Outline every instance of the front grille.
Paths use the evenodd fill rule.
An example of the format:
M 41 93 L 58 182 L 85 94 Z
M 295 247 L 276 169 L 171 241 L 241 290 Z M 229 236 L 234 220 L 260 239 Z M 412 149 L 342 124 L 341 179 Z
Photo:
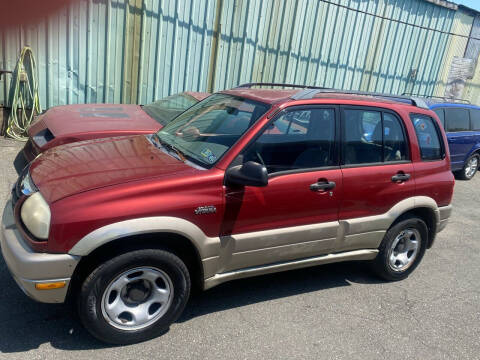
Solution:
M 29 172 L 29 165 L 27 165 L 22 171 L 19 176 L 12 190 L 11 195 L 12 193 L 12 203 L 15 208 L 16 203 L 20 200 L 20 198 L 24 195 L 21 188 L 22 182 L 25 177 Z
M 12 189 L 12 193 L 11 191 L 12 197 L 12 205 L 15 207 L 16 204 L 20 198 L 22 194 L 21 195 L 20 187 L 21 179 L 22 177 L 20 176 Z

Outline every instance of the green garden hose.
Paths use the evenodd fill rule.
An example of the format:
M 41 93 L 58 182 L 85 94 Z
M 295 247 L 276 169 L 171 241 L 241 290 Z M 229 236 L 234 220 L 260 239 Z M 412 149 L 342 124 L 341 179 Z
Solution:
M 26 46 L 22 50 L 13 73 L 10 87 L 9 96 L 10 111 L 6 133 L 10 137 L 19 140 L 27 140 L 27 130 L 35 115 L 42 112 L 38 92 L 38 84 L 36 64 L 33 52 L 31 48 Z

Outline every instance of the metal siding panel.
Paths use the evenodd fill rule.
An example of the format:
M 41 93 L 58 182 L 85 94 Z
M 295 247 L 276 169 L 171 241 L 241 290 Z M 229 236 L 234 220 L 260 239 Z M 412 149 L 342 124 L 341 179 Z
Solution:
M 218 90 L 251 81 L 273 81 L 301 83 L 349 89 L 359 89 L 401 93 L 409 89 L 426 94 L 442 92 L 453 56 L 463 56 L 467 39 L 381 19 L 351 10 L 356 9 L 445 31 L 469 35 L 473 16 L 420 0 L 334 0 L 330 3 L 305 0 L 193 0 L 188 2 L 181 0 L 81 0 L 38 24 L 13 29 L 1 35 L 0 62 L 4 68 L 13 69 L 20 49 L 27 41 L 33 48 L 38 64 L 41 103 L 43 107 L 72 103 L 99 102 L 130 102 L 147 103 L 179 91 L 206 91 L 209 77 L 214 75 L 214 89 Z M 221 1 L 220 30 L 214 73 L 208 73 L 212 60 L 212 42 L 217 1 Z M 8 77 L 0 85 L 0 101 L 7 99 L 6 88 Z M 418 70 L 416 80 L 410 77 L 412 68 Z M 333 3 L 352 8 L 346 9 Z

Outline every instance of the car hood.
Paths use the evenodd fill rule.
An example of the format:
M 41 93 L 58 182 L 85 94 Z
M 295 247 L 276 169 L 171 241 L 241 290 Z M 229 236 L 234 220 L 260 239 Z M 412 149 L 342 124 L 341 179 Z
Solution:
M 47 201 L 51 203 L 68 196 L 106 186 L 117 185 L 122 183 L 150 178 L 174 177 L 192 175 L 201 171 L 182 162 L 154 146 L 146 136 L 141 135 L 89 140 L 59 146 L 46 151 L 31 164 L 30 173 L 33 181 Z
M 95 135 L 95 137 L 102 137 L 137 134 L 150 133 L 158 131 L 162 126 L 137 105 L 109 104 L 79 104 L 53 107 L 40 116 L 39 120 L 32 125 L 29 130 L 29 135 L 34 136 L 46 128 L 53 134 L 55 146 L 63 143 L 88 139 Z M 70 137 L 73 141 L 61 141 Z

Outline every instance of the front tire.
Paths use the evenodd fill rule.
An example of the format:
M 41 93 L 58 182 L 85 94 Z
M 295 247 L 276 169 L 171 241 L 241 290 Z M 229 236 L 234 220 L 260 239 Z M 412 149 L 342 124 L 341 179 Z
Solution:
M 462 180 L 471 180 L 474 176 L 476 173 L 478 169 L 480 160 L 480 156 L 478 154 L 474 154 L 466 161 L 464 166 L 462 170 L 456 173 L 457 177 L 458 178 Z
M 180 258 L 169 252 L 155 249 L 146 249 L 129 252 L 115 257 L 99 265 L 83 282 L 77 304 L 80 319 L 87 330 L 95 337 L 104 342 L 115 344 L 131 344 L 147 340 L 158 336 L 167 331 L 170 325 L 181 315 L 189 297 L 191 285 L 189 273 L 185 265 Z
M 424 221 L 415 217 L 408 217 L 394 225 L 388 230 L 380 246 L 378 255 L 373 262 L 373 269 L 378 276 L 389 281 L 395 281 L 407 278 L 414 270 L 418 265 L 423 257 L 426 249 L 428 234 L 428 229 Z

